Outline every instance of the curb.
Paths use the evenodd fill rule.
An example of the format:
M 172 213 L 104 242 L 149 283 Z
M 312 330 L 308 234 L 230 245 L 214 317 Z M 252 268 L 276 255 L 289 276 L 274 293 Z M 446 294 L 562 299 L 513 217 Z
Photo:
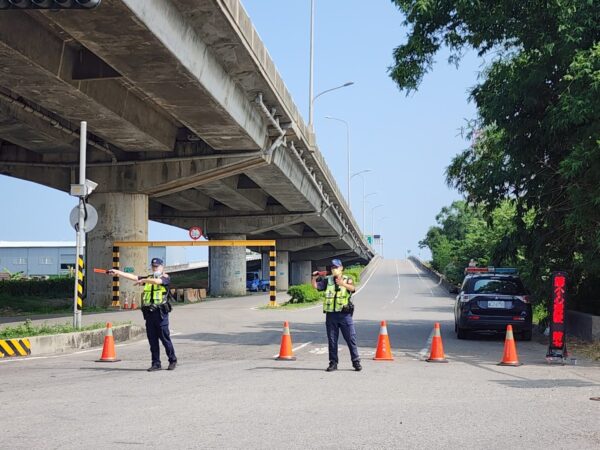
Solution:
M 427 275 L 435 281 L 438 285 L 444 287 L 448 292 L 449 296 L 453 297 L 455 295 L 451 293 L 452 288 L 456 288 L 458 287 L 447 280 L 444 276 L 433 269 L 427 265 L 417 257 L 411 255 L 408 259 L 412 261 L 414 264 L 427 273 Z
M 101 329 L 53 335 L 45 335 L 19 339 L 13 339 L 8 341 L 27 341 L 30 345 L 29 354 L 32 356 L 39 356 L 65 353 L 71 351 L 103 346 L 105 332 L 105 328 Z M 135 339 L 145 333 L 145 328 L 137 325 L 128 324 L 126 325 L 119 325 L 112 328 L 115 342 L 123 342 Z M 5 354 L 4 356 L 16 357 L 29 355 L 12 352 L 14 354 Z M 0 350 L 0 359 L 2 356 L 2 350 Z

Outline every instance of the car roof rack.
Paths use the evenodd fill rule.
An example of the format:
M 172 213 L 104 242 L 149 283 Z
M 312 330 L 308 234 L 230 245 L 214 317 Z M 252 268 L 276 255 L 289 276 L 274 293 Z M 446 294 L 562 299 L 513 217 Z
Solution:
M 483 274 L 487 273 L 491 274 L 495 274 L 518 275 L 518 268 L 499 267 L 495 267 L 489 266 L 491 267 L 469 267 L 465 268 L 465 275 L 470 274 Z

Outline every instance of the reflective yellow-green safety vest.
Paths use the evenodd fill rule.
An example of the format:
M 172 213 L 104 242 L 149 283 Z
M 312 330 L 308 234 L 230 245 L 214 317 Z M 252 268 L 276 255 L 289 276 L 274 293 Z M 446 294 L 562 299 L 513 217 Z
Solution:
M 350 296 L 350 292 L 345 287 L 336 285 L 335 280 L 333 276 L 326 277 L 327 286 L 325 290 L 325 299 L 323 303 L 323 312 L 341 312 L 346 305 L 347 307 Z M 343 279 L 346 283 L 349 278 L 343 275 Z
M 142 306 L 150 305 L 152 304 L 156 305 L 160 305 L 165 302 L 167 291 L 164 285 L 148 284 L 150 283 L 144 285 L 144 289 L 142 297 Z

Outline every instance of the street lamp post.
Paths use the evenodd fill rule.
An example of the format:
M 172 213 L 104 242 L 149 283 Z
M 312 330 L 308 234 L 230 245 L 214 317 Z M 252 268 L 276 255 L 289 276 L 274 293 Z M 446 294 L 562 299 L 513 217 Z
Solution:
M 383 246 L 384 244 L 383 239 L 383 235 L 384 234 L 380 233 L 380 246 L 381 256 L 385 256 L 383 254 Z M 378 218 L 378 223 L 380 223 L 385 220 L 390 218 L 389 216 L 385 216 L 379 219 Z M 373 231 L 374 233 L 374 230 Z
M 348 122 L 342 119 L 337 118 L 329 116 L 324 117 L 330 120 L 334 120 L 340 122 L 344 124 L 346 128 L 347 160 L 347 202 L 350 206 L 350 137 L 349 126 Z
M 310 28 L 310 53 L 309 76 L 309 128 L 312 129 L 313 121 L 313 87 L 314 65 L 314 22 L 315 4 L 315 0 L 311 0 Z
M 377 195 L 377 192 L 372 192 L 363 196 L 363 216 L 365 216 L 366 216 L 365 211 L 365 206 L 367 202 L 367 198 L 374 195 Z M 367 232 L 365 221 L 365 218 L 363 217 L 363 232 L 366 236 Z
M 380 205 L 377 205 L 372 208 L 371 209 L 371 218 L 372 220 L 371 235 L 375 234 L 374 233 L 374 214 L 375 210 L 379 208 L 385 206 L 382 204 L 378 204 Z
M 347 82 L 342 85 L 324 91 L 313 97 L 314 89 L 314 30 L 315 8 L 315 0 L 311 0 L 310 29 L 310 52 L 309 75 L 309 128 L 312 130 L 314 118 L 314 107 L 313 109 L 314 102 L 317 98 L 326 93 L 339 89 L 353 85 L 354 81 Z
M 372 171 L 371 169 L 366 169 L 355 173 L 351 175 L 350 179 L 354 178 L 356 176 L 360 176 L 362 181 L 362 194 L 363 198 L 362 205 L 362 229 L 364 234 L 365 232 L 365 180 L 362 174 L 368 173 Z

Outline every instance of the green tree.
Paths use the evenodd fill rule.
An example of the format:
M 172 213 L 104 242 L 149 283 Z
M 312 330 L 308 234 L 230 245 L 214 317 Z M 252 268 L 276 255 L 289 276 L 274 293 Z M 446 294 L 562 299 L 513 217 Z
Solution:
M 507 234 L 501 243 L 493 248 L 495 258 L 523 258 L 531 263 L 531 280 L 542 285 L 550 270 L 565 269 L 572 275 L 574 299 L 580 309 L 600 312 L 600 298 L 593 289 L 600 284 L 600 120 L 600 11 L 597 0 L 394 0 L 395 4 L 405 13 L 409 32 L 407 42 L 395 49 L 390 75 L 407 92 L 417 89 L 424 75 L 432 69 L 437 51 L 444 46 L 451 50 L 450 62 L 458 63 L 465 50 L 474 49 L 479 55 L 490 59 L 479 84 L 473 87 L 470 94 L 478 109 L 478 117 L 470 131 L 473 145 L 455 157 L 448 169 L 448 182 L 464 194 L 469 203 L 482 208 L 486 222 L 490 222 L 498 208 L 507 201 L 516 208 Z

